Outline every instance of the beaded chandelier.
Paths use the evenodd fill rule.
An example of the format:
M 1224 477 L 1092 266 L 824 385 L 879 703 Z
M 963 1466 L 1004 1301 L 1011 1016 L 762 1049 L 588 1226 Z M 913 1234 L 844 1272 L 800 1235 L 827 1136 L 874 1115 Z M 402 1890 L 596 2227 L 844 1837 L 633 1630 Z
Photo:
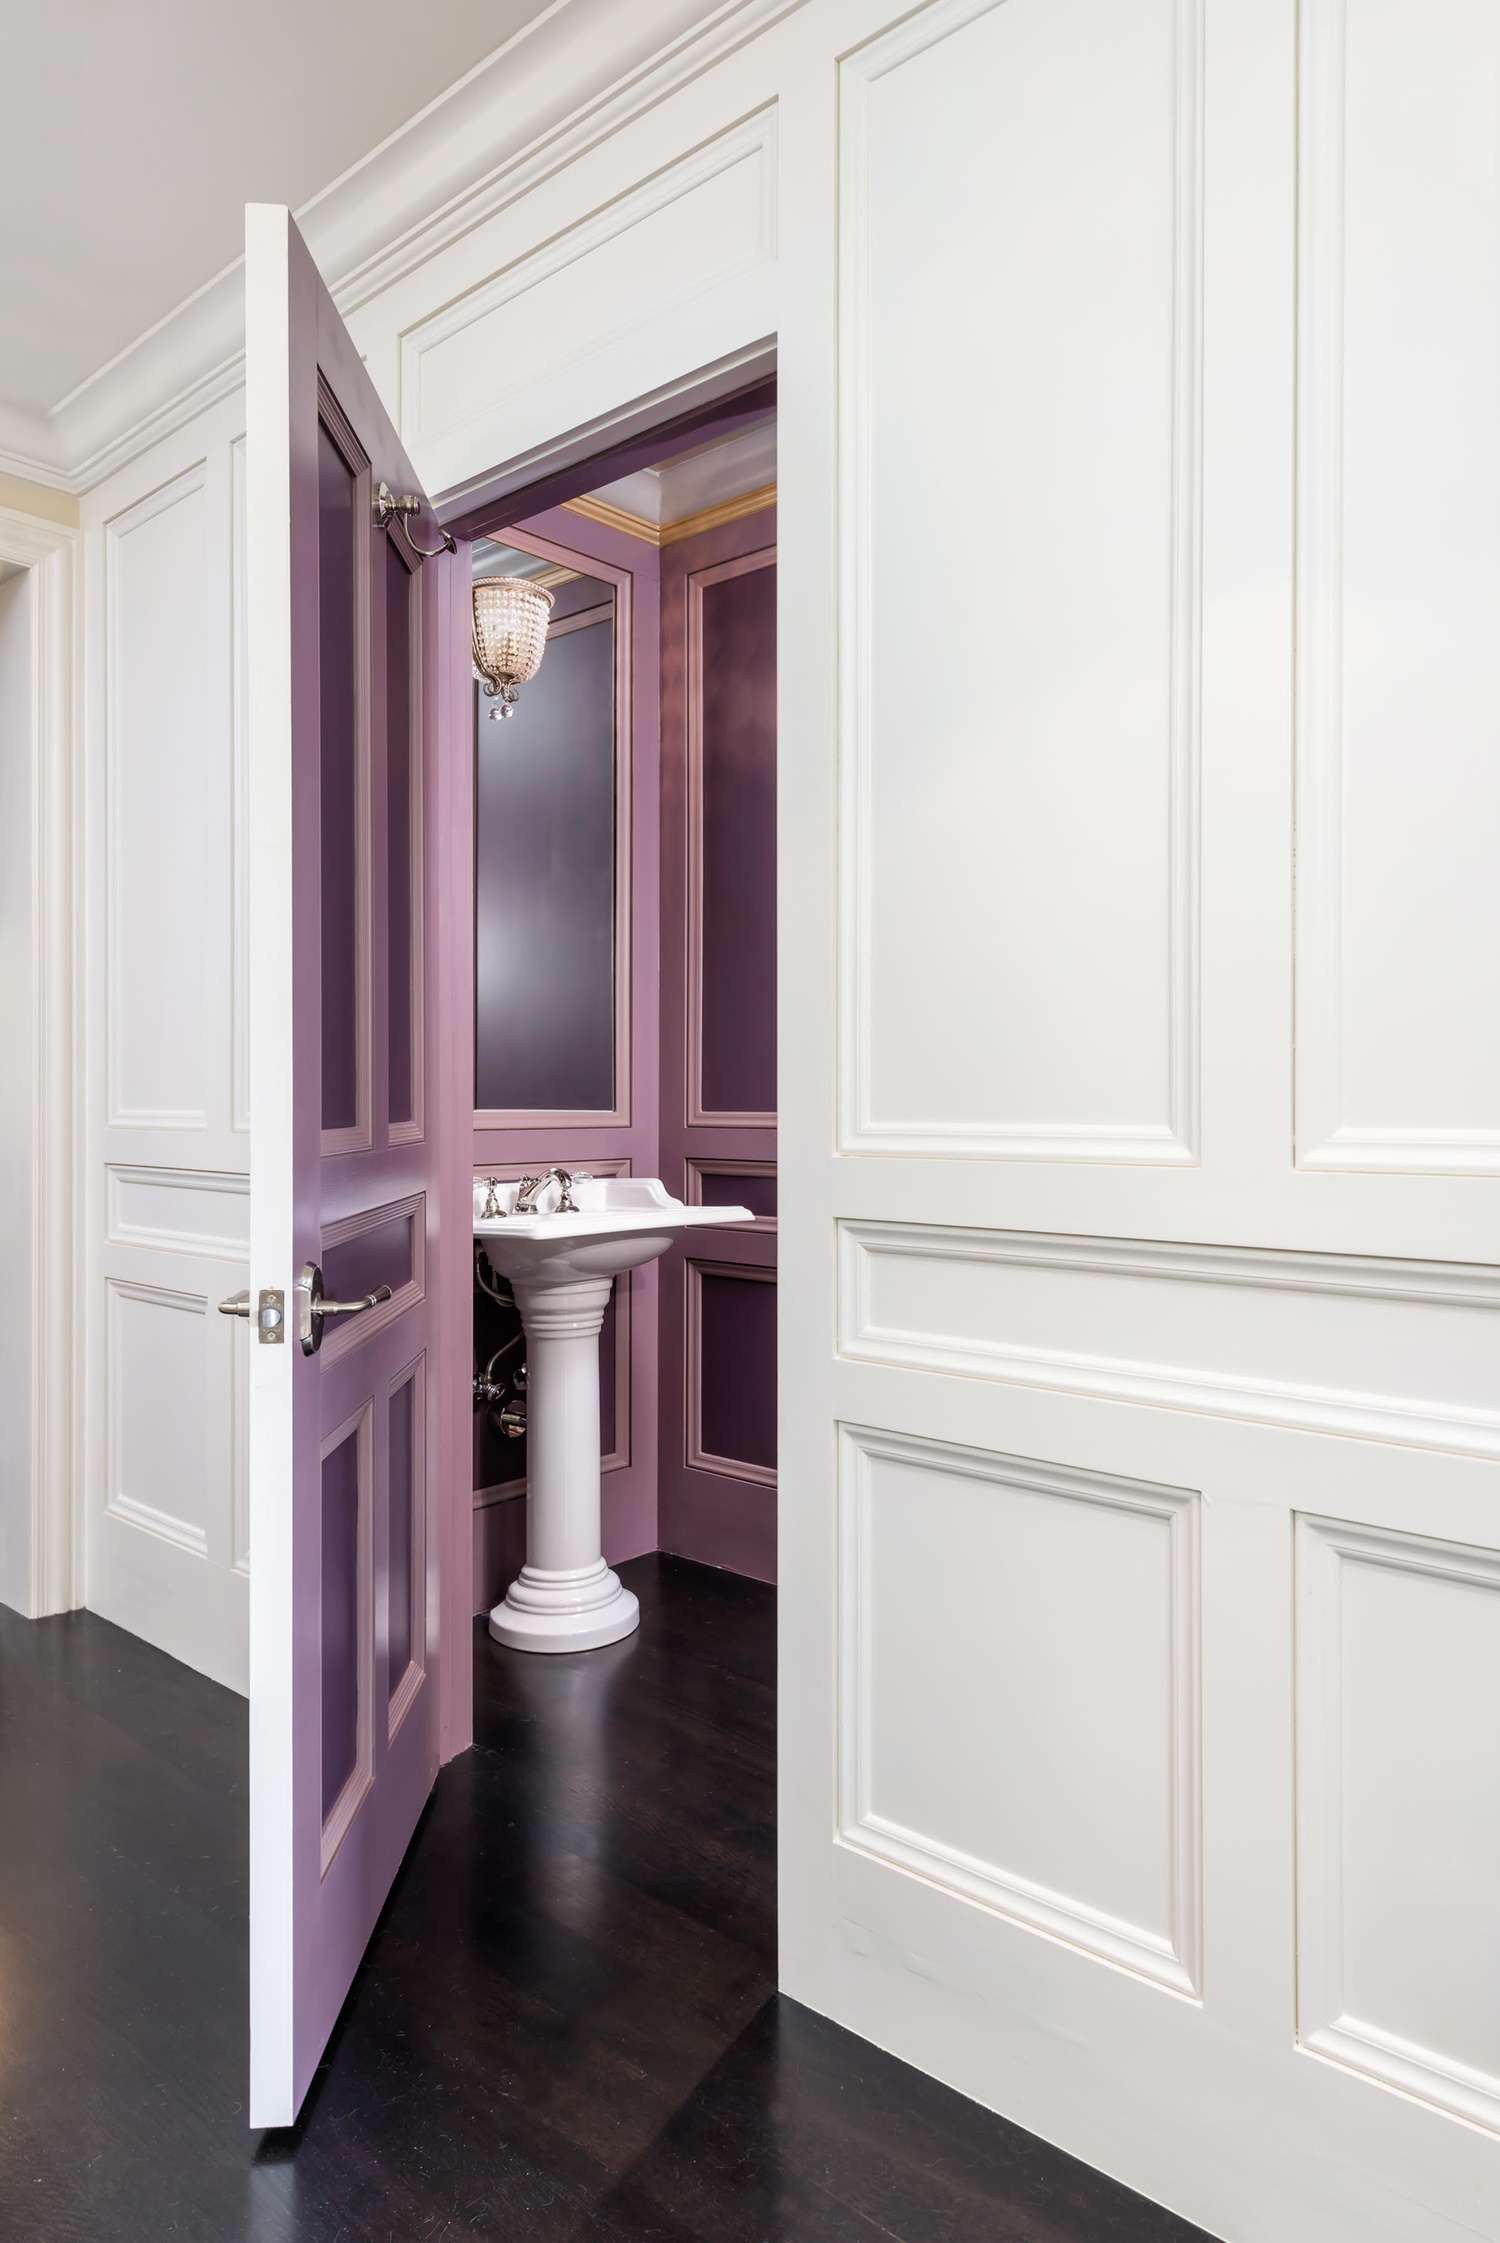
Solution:
M 520 686 L 535 677 L 543 658 L 553 593 L 521 577 L 481 577 L 472 587 L 472 646 L 474 666 L 482 677 L 492 719 L 507 719 L 513 712 Z

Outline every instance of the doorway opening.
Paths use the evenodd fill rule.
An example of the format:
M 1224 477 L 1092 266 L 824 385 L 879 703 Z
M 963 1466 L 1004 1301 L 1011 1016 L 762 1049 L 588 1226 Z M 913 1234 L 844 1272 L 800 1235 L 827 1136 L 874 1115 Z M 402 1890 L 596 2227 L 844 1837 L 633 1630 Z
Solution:
M 661 1185 L 695 1220 L 659 1257 L 622 1270 L 603 1309 L 598 1338 L 602 1553 L 609 1566 L 659 1551 L 769 1583 L 775 1576 L 776 1411 L 776 433 L 774 384 L 765 382 L 658 439 L 592 462 L 587 487 L 548 505 L 513 500 L 470 541 L 475 584 L 521 580 L 549 595 L 544 658 L 502 724 L 477 682 L 474 695 L 474 1171 L 476 1210 L 513 1202 L 528 1175 Z M 505 1231 L 476 1250 L 474 1463 L 476 1608 L 496 1613 L 540 1528 L 528 1468 L 528 1424 L 541 1400 L 517 1302 L 503 1272 Z M 546 1209 L 567 1187 L 531 1195 Z

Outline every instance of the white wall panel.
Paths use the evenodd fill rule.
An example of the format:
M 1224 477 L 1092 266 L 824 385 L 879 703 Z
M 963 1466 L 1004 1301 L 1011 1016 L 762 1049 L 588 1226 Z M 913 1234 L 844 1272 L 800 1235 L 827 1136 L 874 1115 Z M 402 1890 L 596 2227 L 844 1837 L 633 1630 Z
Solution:
M 107 1509 L 111 1516 L 206 1558 L 209 1544 L 206 1346 L 208 1303 L 202 1294 L 112 1279 L 108 1286 L 107 1427 Z
M 1500 152 L 1495 89 L 1500 79 L 1500 13 L 1486 0 L 1354 0 L 1323 3 L 1303 11 L 1298 497 L 1299 669 L 1298 685 L 1299 1157 L 1306 1166 L 1500 1173 L 1500 1038 L 1475 1031 L 1493 1008 L 1500 919 L 1493 841 L 1500 828 L 1500 537 L 1500 295 L 1478 281 L 1500 265 Z
M 1195 1133 L 1201 27 L 1197 0 L 949 0 L 842 70 L 842 331 L 846 1054 L 844 1135 L 858 1148 L 1138 1160 L 1190 1160 Z
M 1500 1336 L 1500 1268 L 1172 1245 L 1142 1241 L 870 1223 L 840 1224 L 840 1347 L 850 1358 L 1016 1381 L 1050 1388 L 1440 1447 L 1500 1458 L 1495 1362 Z
M 1181 1993 L 1196 1991 L 1200 1900 L 1198 1789 L 1198 1610 L 1195 1495 L 930 1441 L 847 1427 L 842 1436 L 840 1553 L 841 1699 L 841 1841 Z
M 87 743 L 90 772 L 84 877 L 88 903 L 88 1131 L 81 1227 L 87 1294 L 83 1491 L 86 1600 L 90 1606 L 235 1688 L 245 1688 L 247 1612 L 244 1500 L 246 1330 L 216 1314 L 218 1300 L 247 1284 L 248 1144 L 243 1119 L 249 1065 L 242 996 L 249 920 L 245 854 L 235 810 L 245 677 L 234 555 L 244 529 L 234 490 L 244 468 L 239 401 L 235 398 L 182 430 L 85 498 Z
M 1495 1882 L 1500 1846 L 1500 1552 L 1305 1517 L 1298 1519 L 1299 2035 L 1302 2046 L 1483 2126 L 1500 2130 L 1500 1976 L 1495 1967 Z
M 213 593 L 204 467 L 198 462 L 108 522 L 105 531 L 108 666 L 106 683 L 108 984 L 108 1107 L 111 1123 L 140 1127 L 206 1130 L 214 1101 L 213 1048 L 193 1032 L 223 995 L 210 979 L 211 954 L 197 933 L 223 915 L 224 897 L 213 840 L 226 832 L 221 776 L 224 714 L 210 660 L 210 603 Z

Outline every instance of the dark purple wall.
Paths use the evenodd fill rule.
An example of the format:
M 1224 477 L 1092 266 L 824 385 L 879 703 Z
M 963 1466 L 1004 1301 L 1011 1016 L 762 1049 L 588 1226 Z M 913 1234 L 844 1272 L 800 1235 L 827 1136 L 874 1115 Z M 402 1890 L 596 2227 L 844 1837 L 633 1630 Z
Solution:
M 671 1190 L 688 1196 L 688 1161 L 692 1160 L 706 1204 L 745 1204 L 769 1223 L 776 1215 L 775 1153 L 775 513 L 769 508 L 662 550 L 662 1065 L 660 1171 Z M 776 1571 L 776 1236 L 772 1228 L 715 1231 L 698 1256 L 747 1274 L 703 1274 L 691 1285 L 681 1246 L 661 1262 L 660 1547 L 766 1580 Z M 698 918 L 703 1113 L 696 1121 L 687 1066 L 690 982 L 684 966 L 694 938 L 690 871 L 694 856 L 691 765 L 697 750 L 702 908 Z M 701 1452 L 725 1464 L 690 1463 L 691 1367 L 701 1380 L 696 1405 Z M 751 1161 L 771 1171 L 741 1178 L 715 1161 Z M 691 626 L 696 593 L 701 624 L 696 665 Z
M 776 807 L 775 778 L 776 572 L 774 564 L 707 584 L 702 590 L 702 1094 L 705 1113 L 771 1113 L 776 1105 L 775 962 L 776 930 Z
M 554 1113 L 612 1109 L 615 1099 L 615 893 L 614 626 L 607 620 L 551 636 L 538 676 L 522 690 L 513 717 L 498 723 L 481 714 L 476 726 L 476 1108 Z M 609 587 L 598 586 L 599 599 L 614 607 Z

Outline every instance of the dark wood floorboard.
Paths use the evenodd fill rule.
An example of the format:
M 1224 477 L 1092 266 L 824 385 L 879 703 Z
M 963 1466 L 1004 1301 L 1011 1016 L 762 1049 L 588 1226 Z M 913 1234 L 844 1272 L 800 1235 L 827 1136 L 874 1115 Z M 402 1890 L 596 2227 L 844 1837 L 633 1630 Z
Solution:
M 243 1702 L 89 1614 L 29 1625 L 0 1608 L 0 2237 L 35 2243 L 432 2243 L 465 2237 L 552 2243 L 1193 2243 L 1199 2232 L 774 1993 L 774 1591 L 682 1561 L 649 1558 L 622 1569 L 644 1606 L 639 1636 L 583 1657 L 528 1658 L 476 1636 L 476 1747 L 442 1775 L 298 2128 L 257 2138 L 245 2129 L 246 1714 Z

